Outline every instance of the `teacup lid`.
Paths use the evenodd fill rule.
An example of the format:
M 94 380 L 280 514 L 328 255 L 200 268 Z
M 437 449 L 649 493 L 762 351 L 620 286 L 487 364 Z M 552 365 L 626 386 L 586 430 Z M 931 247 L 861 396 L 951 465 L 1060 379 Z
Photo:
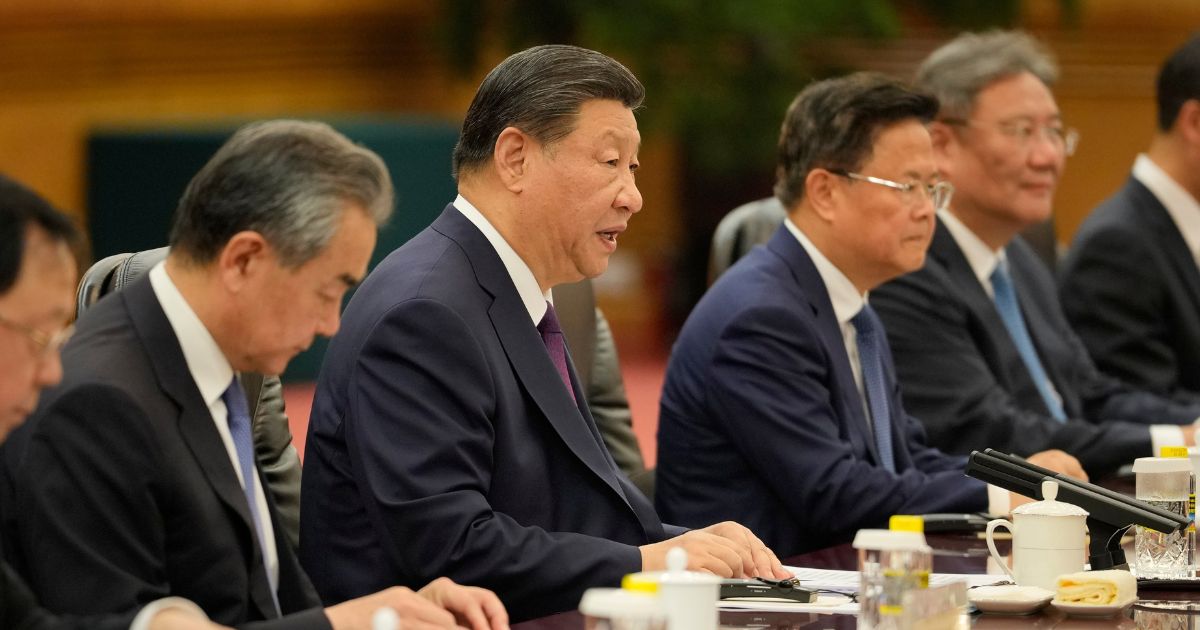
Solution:
M 1051 480 L 1044 480 L 1042 484 L 1042 493 L 1044 500 L 1021 505 L 1011 511 L 1015 514 L 1054 516 L 1088 516 L 1088 511 L 1076 505 L 1056 500 L 1059 489 L 1059 484 Z

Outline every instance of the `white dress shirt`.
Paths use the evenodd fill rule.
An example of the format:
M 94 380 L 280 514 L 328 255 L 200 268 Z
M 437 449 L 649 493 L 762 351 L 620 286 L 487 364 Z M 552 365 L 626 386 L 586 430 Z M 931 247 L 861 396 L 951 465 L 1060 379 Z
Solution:
M 529 267 L 484 215 L 469 201 L 463 195 L 458 195 L 452 205 L 478 228 L 493 247 L 500 258 L 526 308 L 535 326 L 539 325 L 547 310 L 547 303 L 553 303 L 551 291 L 542 292 L 538 283 Z
M 261 542 L 271 583 L 278 584 L 278 555 L 271 517 L 262 485 L 257 474 L 245 475 L 240 466 L 235 445 L 228 424 L 228 412 L 221 397 L 233 379 L 234 372 L 229 362 L 207 329 L 170 278 L 163 262 L 159 262 L 149 272 L 152 288 L 180 344 L 188 369 L 214 421 L 214 425 L 224 444 L 232 466 L 244 489 L 247 475 L 253 484 L 256 505 L 263 529 Z
M 868 433 L 873 436 L 874 429 L 864 387 L 857 340 L 857 332 L 850 320 L 866 305 L 866 294 L 861 294 L 853 284 L 811 241 L 790 219 L 786 217 L 784 224 L 805 250 L 812 260 L 827 291 L 843 338 L 843 342 L 859 394 L 859 398 L 863 403 Z
M 943 209 L 938 212 L 938 219 L 947 229 L 958 245 L 986 293 L 994 299 L 994 289 L 990 278 L 996 267 L 1006 256 L 1004 249 L 992 250 L 969 228 L 948 210 Z M 1163 446 L 1183 445 L 1184 441 L 1182 432 L 1177 425 L 1151 425 L 1149 429 L 1152 442 L 1153 453 L 1158 454 Z M 1061 397 L 1052 380 L 1049 384 L 1052 393 L 1061 401 Z
M 1145 154 L 1139 154 L 1133 168 L 1133 177 L 1143 184 L 1163 205 L 1179 230 L 1189 250 L 1200 266 L 1200 203 L 1187 191 L 1174 180 Z

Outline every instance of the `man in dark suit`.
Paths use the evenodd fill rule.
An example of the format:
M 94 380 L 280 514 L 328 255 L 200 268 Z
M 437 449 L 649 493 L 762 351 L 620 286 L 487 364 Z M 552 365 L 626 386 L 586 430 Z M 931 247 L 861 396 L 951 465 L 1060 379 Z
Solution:
M 944 203 L 950 190 L 940 182 L 924 123 L 936 112 L 936 101 L 879 75 L 859 74 L 813 84 L 800 93 L 787 112 L 779 142 L 776 195 L 788 210 L 788 218 L 766 245 L 751 251 L 716 281 L 688 318 L 672 352 L 663 391 L 659 425 L 656 504 L 665 518 L 693 525 L 731 517 L 742 521 L 780 553 L 791 554 L 848 541 L 859 528 L 886 526 L 890 514 L 982 511 L 990 505 L 986 484 L 963 476 L 964 460 L 927 447 L 919 424 L 907 415 L 901 403 L 885 337 L 864 295 L 878 284 L 921 266 L 932 230 L 935 205 Z M 1071 458 L 1058 452 L 1035 457 L 1038 462 L 1078 473 Z
M 918 71 L 918 86 L 939 97 L 941 108 L 930 128 L 939 169 L 956 190 L 952 204 L 939 212 L 937 229 L 924 268 L 879 287 L 871 296 L 891 341 L 906 406 L 924 422 L 932 444 L 950 453 L 964 453 L 989 447 L 1023 455 L 1051 447 L 1076 455 L 1090 475 L 1103 475 L 1136 458 L 1157 453 L 1151 442 L 1190 445 L 1200 406 L 1182 406 L 1100 375 L 1063 316 L 1052 276 L 1017 234 L 1021 229 L 1049 218 L 1056 183 L 1078 137 L 1065 127 L 1050 89 L 1058 69 L 1031 36 L 999 31 L 980 35 L 965 34 L 932 53 Z
M 73 332 L 69 323 L 73 309 L 76 268 L 71 248 L 79 239 L 73 224 L 33 191 L 0 174 L 0 347 L 6 348 L 0 366 L 0 444 L 34 409 L 41 390 L 59 383 L 62 373 L 59 350 Z M 180 598 L 164 598 L 149 604 L 141 612 L 129 611 L 123 614 L 77 617 L 55 615 L 39 607 L 32 593 L 8 564 L 0 560 L 0 628 L 19 630 L 119 630 L 130 629 L 173 630 L 216 628 L 195 605 Z M 11 497 L 12 487 L 7 482 L 0 486 L 0 494 Z
M 496 590 L 516 620 L 574 608 L 586 587 L 617 584 L 626 573 L 663 568 L 669 547 L 686 547 L 690 566 L 728 576 L 785 575 L 774 556 L 744 528 L 730 522 L 692 533 L 661 523 L 650 504 L 614 465 L 591 418 L 552 306 L 551 287 L 602 273 L 619 237 L 642 202 L 634 180 L 640 138 L 633 112 L 643 98 L 642 86 L 626 68 L 602 54 L 570 46 L 541 46 L 512 55 L 486 76 L 468 110 L 453 161 L 460 195 L 428 228 L 384 259 L 347 306 L 343 330 L 330 346 L 318 384 L 307 443 L 301 516 L 301 557 L 323 598 L 337 600 L 393 584 L 417 584 L 438 573 Z
M 6 447 L 5 457 L 16 472 L 14 505 L 23 569 L 40 601 L 53 610 L 83 614 L 127 611 L 169 594 L 190 598 L 217 622 L 265 628 L 365 628 L 377 607 L 392 606 L 408 621 L 455 628 L 456 620 L 477 630 L 497 630 L 507 624 L 495 595 L 441 580 L 416 593 L 398 588 L 323 610 L 286 539 L 272 497 L 255 463 L 246 399 L 234 371 L 276 374 L 318 334 L 331 335 L 337 330 L 342 294 L 364 276 L 377 228 L 392 212 L 392 186 L 381 160 L 323 124 L 273 120 L 240 129 L 188 185 L 177 212 L 168 257 L 143 278 L 91 308 L 78 322 L 77 333 L 63 351 L 63 383 L 47 393 L 36 415 Z
M 1067 255 L 1060 280 L 1060 294 L 1066 315 L 1100 370 L 1146 389 L 1187 403 L 1200 400 L 1200 170 L 1200 36 L 1194 36 L 1166 60 L 1157 79 L 1158 129 L 1146 154 L 1137 157 L 1131 176 L 1120 191 L 1100 205 L 1080 228 Z

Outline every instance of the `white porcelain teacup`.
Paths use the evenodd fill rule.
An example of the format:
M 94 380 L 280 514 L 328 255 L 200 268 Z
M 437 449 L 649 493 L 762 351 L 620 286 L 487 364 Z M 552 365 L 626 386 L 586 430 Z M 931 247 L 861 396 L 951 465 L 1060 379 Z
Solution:
M 1042 490 L 1045 500 L 1020 506 L 1012 511 L 1013 520 L 996 519 L 989 522 L 986 531 L 987 545 L 992 556 L 1004 571 L 1020 586 L 1035 586 L 1053 591 L 1057 588 L 1056 581 L 1058 576 L 1083 570 L 1085 561 L 1086 511 L 1076 505 L 1055 501 L 1059 485 L 1053 481 L 1044 481 Z M 1008 528 L 1012 535 L 1013 569 L 1010 570 L 995 546 L 994 533 L 998 527 Z

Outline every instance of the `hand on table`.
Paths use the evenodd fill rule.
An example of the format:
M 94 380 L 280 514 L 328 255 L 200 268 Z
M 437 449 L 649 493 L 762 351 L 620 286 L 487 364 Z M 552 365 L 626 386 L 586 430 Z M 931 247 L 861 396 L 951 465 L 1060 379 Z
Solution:
M 792 577 L 783 567 L 773 552 L 747 528 L 739 524 L 727 521 L 702 529 L 690 531 L 674 538 L 640 547 L 643 571 L 662 570 L 666 568 L 666 554 L 672 547 L 680 546 L 688 553 L 688 569 L 709 572 L 721 577 L 765 577 L 779 579 Z
M 173 608 L 167 608 L 153 616 L 148 626 L 148 630 L 229 630 L 229 628 L 212 622 L 195 613 Z
M 347 601 L 337 605 L 326 608 L 325 612 L 334 630 L 370 630 L 373 614 L 382 607 L 390 607 L 398 614 L 403 630 L 429 630 L 445 628 L 454 629 L 458 628 L 454 615 L 426 598 L 405 587 L 393 587 L 374 594 Z
M 1033 454 L 1026 458 L 1029 463 L 1040 466 L 1082 481 L 1088 481 L 1088 476 L 1076 458 L 1058 449 L 1052 449 Z M 1034 499 L 1010 491 L 1010 510 L 1020 505 L 1032 502 Z
M 492 591 L 476 587 L 462 586 L 445 577 L 441 577 L 428 584 L 416 593 L 442 608 L 454 614 L 459 625 L 470 630 L 505 630 L 509 629 L 507 612 L 499 599 Z

